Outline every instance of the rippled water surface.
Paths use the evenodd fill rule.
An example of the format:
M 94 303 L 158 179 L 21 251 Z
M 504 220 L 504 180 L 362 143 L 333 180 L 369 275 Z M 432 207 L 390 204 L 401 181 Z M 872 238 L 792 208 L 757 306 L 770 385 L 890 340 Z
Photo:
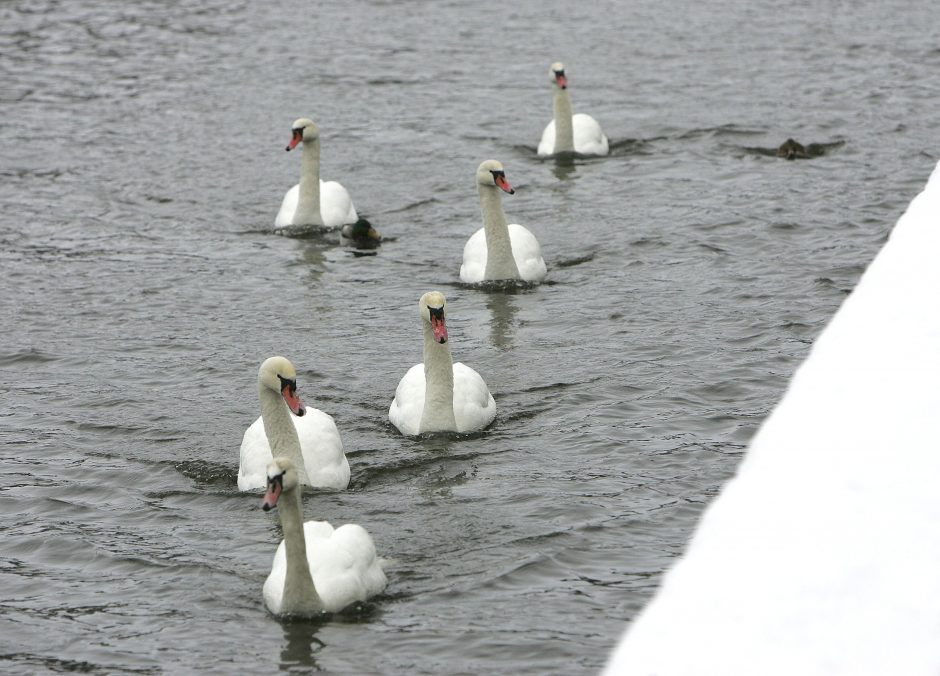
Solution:
M 337 673 L 593 673 L 686 541 L 707 501 L 732 474 L 749 439 L 936 161 L 939 47 L 933 3 L 622 2 L 485 4 L 462 2 L 23 2 L 0 5 L 0 312 L 3 318 L 0 346 L 0 672 L 68 671 L 166 673 L 321 669 Z M 254 378 L 262 358 L 280 352 L 296 362 L 304 400 L 336 416 L 353 470 L 348 492 L 306 494 L 306 517 L 364 524 L 391 562 L 387 592 L 357 611 L 318 622 L 281 623 L 264 611 L 260 592 L 280 536 L 277 518 L 235 487 L 240 435 L 258 413 Z M 484 433 L 462 438 L 404 439 L 386 421 L 396 382 L 422 356 L 417 298 L 434 287 L 447 294 L 453 353 L 484 375 L 499 404 L 497 422 Z M 300 173 L 298 155 L 283 153 L 292 120 L 313 117 L 323 132 L 323 177 L 341 180 L 386 240 L 375 255 L 359 255 L 324 236 L 284 237 L 270 231 L 281 198 Z M 460 250 L 481 220 L 472 176 L 479 162 L 499 158 L 518 192 L 503 199 L 507 214 L 537 234 L 550 269 L 546 284 L 512 293 L 459 285 Z M 548 64 L 565 61 L 575 109 L 596 116 L 613 142 L 611 157 L 560 164 L 536 158 L 535 145 L 551 114 Z M 787 138 L 824 145 L 824 155 L 788 163 L 772 153 Z

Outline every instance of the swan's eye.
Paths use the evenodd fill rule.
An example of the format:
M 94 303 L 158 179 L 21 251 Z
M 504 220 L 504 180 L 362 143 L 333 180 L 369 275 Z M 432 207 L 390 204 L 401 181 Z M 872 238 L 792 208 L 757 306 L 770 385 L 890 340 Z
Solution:
M 564 77 L 564 71 L 562 70 L 558 71 L 555 71 L 555 74 L 556 78 L 559 77 Z
M 505 178 L 505 174 L 504 170 L 492 170 L 491 172 L 492 176 L 493 174 L 494 182 L 499 178 Z
M 444 317 L 444 310 L 443 306 L 435 308 L 428 306 L 428 310 L 431 318 L 443 321 Z

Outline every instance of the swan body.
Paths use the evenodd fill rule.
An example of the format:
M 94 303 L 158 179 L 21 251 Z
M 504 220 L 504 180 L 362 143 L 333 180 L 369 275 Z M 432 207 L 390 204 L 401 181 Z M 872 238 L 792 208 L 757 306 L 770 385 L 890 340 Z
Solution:
M 544 130 L 537 149 L 537 154 L 543 157 L 565 152 L 601 156 L 609 154 L 609 142 L 600 125 L 592 116 L 583 113 L 573 114 L 571 101 L 563 64 L 556 62 L 550 68 L 550 74 L 553 87 L 553 119 Z
M 291 459 L 302 484 L 322 488 L 345 489 L 349 484 L 350 470 L 338 430 L 332 417 L 317 409 L 304 407 L 292 387 L 296 388 L 296 374 L 293 365 L 284 357 L 272 357 L 264 362 L 259 370 L 258 387 L 262 414 L 244 433 L 240 453 L 238 488 L 243 491 L 264 488 L 267 482 L 267 466 L 275 456 L 285 456 Z M 297 403 L 292 407 L 286 394 L 291 394 Z M 295 408 L 296 417 L 289 414 L 289 408 Z
M 287 191 L 275 220 L 275 227 L 284 227 L 294 225 L 312 225 L 330 228 L 338 228 L 345 224 L 354 223 L 358 220 L 358 215 L 348 191 L 337 181 L 320 181 L 320 143 L 319 130 L 311 119 L 301 118 L 292 123 L 292 138 L 286 149 L 289 151 L 302 142 L 302 166 L 300 182 Z
M 387 583 L 381 560 L 376 554 L 374 542 L 366 530 L 357 524 L 347 524 L 335 529 L 326 521 L 309 521 L 303 524 L 300 484 L 295 468 L 289 459 L 281 457 L 269 463 L 266 472 L 266 492 L 262 505 L 265 511 L 276 507 L 279 512 L 284 538 L 276 550 L 271 571 L 263 585 L 263 601 L 269 611 L 277 615 L 309 616 L 324 612 L 337 612 L 357 602 L 362 602 L 383 591 Z
M 419 310 L 423 320 L 424 336 L 424 362 L 411 367 L 400 381 L 389 410 L 389 419 L 402 434 L 409 435 L 446 431 L 463 433 L 485 429 L 493 420 L 496 413 L 495 402 L 482 377 L 473 369 L 461 363 L 453 363 L 448 342 L 445 320 L 445 297 L 439 292 L 427 292 L 419 300 Z
M 514 195 L 514 190 L 506 179 L 503 165 L 495 160 L 487 160 L 478 167 L 476 177 L 484 226 L 475 232 L 465 245 L 459 279 L 467 283 L 501 280 L 520 280 L 528 282 L 540 282 L 546 275 L 547 270 L 538 241 L 532 233 L 523 226 L 515 223 L 508 224 L 501 202 L 499 190 Z

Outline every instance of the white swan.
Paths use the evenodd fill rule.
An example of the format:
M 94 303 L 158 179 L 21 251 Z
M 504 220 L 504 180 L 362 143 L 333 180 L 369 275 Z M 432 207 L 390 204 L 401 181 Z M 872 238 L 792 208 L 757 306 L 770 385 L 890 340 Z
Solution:
M 302 166 L 300 182 L 287 191 L 275 221 L 275 227 L 283 227 L 293 225 L 316 225 L 331 228 L 336 228 L 348 223 L 355 223 L 359 218 L 348 191 L 339 183 L 334 181 L 324 182 L 320 180 L 320 147 L 319 130 L 312 120 L 305 118 L 299 118 L 292 124 L 292 138 L 285 150 L 290 151 L 302 141 Z
M 591 116 L 583 113 L 573 114 L 570 95 L 567 89 L 567 81 L 562 63 L 556 62 L 550 68 L 550 75 L 553 87 L 553 119 L 544 129 L 537 151 L 538 156 L 549 156 L 557 153 L 572 152 L 584 155 L 609 155 L 609 143 L 598 122 Z
M 411 367 L 400 382 L 389 410 L 389 419 L 403 435 L 415 435 L 427 432 L 454 431 L 463 433 L 484 429 L 495 418 L 496 404 L 482 377 L 473 369 L 461 363 L 453 363 L 450 351 L 445 320 L 445 297 L 439 292 L 427 292 L 419 300 L 419 311 L 423 321 L 424 337 L 424 363 Z
M 489 280 L 508 280 L 512 279 L 534 282 L 540 282 L 546 275 L 546 265 L 542 257 L 539 243 L 531 232 L 519 224 L 507 224 L 498 189 L 514 195 L 514 190 L 506 179 L 503 165 L 495 160 L 487 160 L 478 167 L 476 177 L 484 226 L 474 233 L 464 246 L 463 261 L 460 270 L 460 279 L 468 284 Z
M 267 466 L 275 456 L 285 456 L 293 460 L 302 484 L 323 488 L 345 489 L 349 483 L 350 469 L 338 431 L 332 417 L 317 409 L 304 407 L 296 393 L 296 372 L 290 361 L 283 357 L 271 357 L 262 363 L 258 376 L 258 390 L 262 414 L 245 432 L 241 443 L 238 488 L 242 491 L 263 488 L 267 485 Z M 290 415 L 288 408 L 295 413 L 297 417 Z
M 382 591 L 387 583 L 381 560 L 377 557 L 373 540 L 366 530 L 355 524 L 347 524 L 335 529 L 327 522 L 309 521 L 303 524 L 300 484 L 293 464 L 287 457 L 278 457 L 267 466 L 267 488 L 262 505 L 265 511 L 278 507 L 284 538 L 276 550 L 271 571 L 263 586 L 263 598 L 266 606 L 273 614 L 307 616 L 325 612 L 336 612 L 356 602 L 362 602 Z

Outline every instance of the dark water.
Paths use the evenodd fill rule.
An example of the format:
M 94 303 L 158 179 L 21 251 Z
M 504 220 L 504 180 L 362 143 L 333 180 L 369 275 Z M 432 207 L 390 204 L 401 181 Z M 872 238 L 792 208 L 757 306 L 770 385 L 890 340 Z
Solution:
M 0 311 L 3 317 L 0 347 L 0 670 L 7 674 L 69 671 L 153 673 L 324 670 L 340 673 L 593 673 L 683 546 L 704 505 L 734 471 L 747 442 L 936 161 L 939 52 L 933 3 L 616 2 L 495 4 L 453 2 L 239 3 L 201 2 L 11 2 L 0 5 Z M 254 380 L 260 360 L 279 352 L 297 363 L 304 400 L 336 416 L 353 469 L 350 491 L 307 495 L 306 517 L 364 524 L 392 564 L 386 593 L 358 612 L 319 623 L 281 624 L 262 607 L 261 590 L 279 535 L 276 518 L 235 488 L 240 437 L 258 413 Z M 448 294 L 453 352 L 484 375 L 498 402 L 499 418 L 485 434 L 459 439 L 403 440 L 385 418 L 397 381 L 422 356 L 416 299 L 434 287 Z M 341 180 L 387 240 L 374 256 L 357 256 L 326 238 L 291 238 L 269 234 L 281 197 L 299 176 L 299 157 L 283 152 L 294 117 L 313 116 L 323 132 L 323 177 Z M 488 292 L 457 284 L 462 244 L 480 224 L 473 171 L 490 156 L 501 160 L 518 193 L 503 200 L 509 216 L 537 233 L 549 266 L 548 284 L 516 293 Z M 551 113 L 548 64 L 565 61 L 576 111 L 594 114 L 614 143 L 611 157 L 563 165 L 537 160 L 533 149 Z M 772 154 L 787 137 L 826 147 L 819 157 L 790 163 Z

